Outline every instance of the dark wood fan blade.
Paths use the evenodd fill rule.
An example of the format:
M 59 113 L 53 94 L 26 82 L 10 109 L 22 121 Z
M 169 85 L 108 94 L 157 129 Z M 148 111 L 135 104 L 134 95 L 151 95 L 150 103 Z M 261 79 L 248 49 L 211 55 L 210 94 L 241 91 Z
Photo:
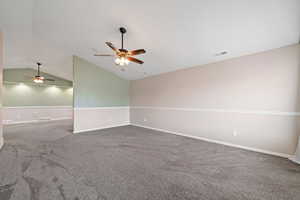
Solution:
M 146 53 L 147 52 L 143 49 L 140 49 L 136 50 L 130 51 L 127 53 L 131 56 L 142 54 Z
M 144 62 L 140 60 L 133 57 L 127 57 L 128 60 L 132 62 L 138 63 L 139 64 L 143 64 Z
M 56 81 L 53 79 L 46 78 L 43 80 L 48 81 Z
M 116 52 L 120 51 L 116 48 L 115 47 L 111 42 L 106 42 L 106 46 L 107 45 L 113 50 Z
M 107 54 L 94 54 L 94 56 L 113 56 L 115 55 Z

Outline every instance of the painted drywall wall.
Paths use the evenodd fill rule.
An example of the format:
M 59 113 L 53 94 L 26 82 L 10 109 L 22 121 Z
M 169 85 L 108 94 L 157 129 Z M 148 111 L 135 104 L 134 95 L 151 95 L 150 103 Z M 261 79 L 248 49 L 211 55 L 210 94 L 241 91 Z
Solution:
M 17 69 L 4 69 L 3 77 L 4 81 L 2 89 L 3 91 L 3 120 L 4 124 L 32 122 L 43 120 L 71 119 L 73 114 L 73 93 L 72 82 L 46 73 L 41 73 L 43 77 L 54 79 L 54 82 L 47 82 L 40 84 L 33 83 L 32 77 L 36 75 L 37 71 L 33 69 Z
M 74 56 L 74 107 L 100 107 L 123 106 L 129 106 L 129 81 L 121 78 L 112 73 L 105 70 L 100 67 L 93 64 L 81 58 Z
M 2 77 L 3 69 L 3 54 L 4 50 L 3 43 L 3 35 L 1 31 L 0 32 L 0 85 L 2 85 L 2 79 L 3 75 Z M 2 147 L 4 142 L 3 139 L 3 131 L 2 126 L 3 128 L 2 112 L 2 89 L 0 86 L 0 150 Z
M 112 73 L 105 70 L 81 58 L 75 56 L 73 57 L 74 87 L 74 132 L 81 132 L 89 130 L 98 129 L 129 124 L 129 81 L 121 78 Z
M 300 101 L 299 94 L 300 45 L 298 44 L 253 55 L 246 56 L 225 61 L 191 68 L 159 75 L 131 82 L 130 93 L 130 111 L 131 123 L 208 139 L 284 154 L 293 154 L 296 147 L 299 128 Z
M 4 81 L 3 88 L 3 107 L 13 107 L 36 106 L 72 106 L 73 102 L 73 91 L 72 87 L 64 87 L 39 85 L 23 83 L 5 83 Z
M 10 124 L 27 123 L 38 122 L 48 120 L 55 120 L 72 119 L 73 115 L 73 107 L 71 106 L 26 106 L 22 107 L 18 106 L 19 107 L 4 107 L 2 113 L 3 111 L 3 124 Z
M 43 73 L 41 75 L 47 78 L 54 79 L 54 82 L 46 82 L 43 84 L 37 84 L 33 82 L 31 77 L 36 75 L 36 70 L 30 69 L 4 69 L 3 77 L 4 81 L 3 86 L 3 107 L 13 107 L 36 106 L 73 106 L 73 95 L 72 82 L 49 74 Z
M 3 35 L 1 31 L 0 32 L 0 85 L 2 85 L 2 81 L 3 65 Z M 0 149 L 2 148 L 4 141 L 3 143 L 3 138 L 2 123 L 3 125 L 2 118 L 2 89 L 0 86 Z

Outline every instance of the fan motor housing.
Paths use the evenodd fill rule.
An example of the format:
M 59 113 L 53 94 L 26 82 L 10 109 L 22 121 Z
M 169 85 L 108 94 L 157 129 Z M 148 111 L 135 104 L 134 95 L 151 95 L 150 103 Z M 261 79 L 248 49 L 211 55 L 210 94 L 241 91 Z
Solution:
M 123 53 L 127 53 L 129 51 L 125 49 L 119 49 L 119 51 Z
M 122 34 L 123 34 L 127 32 L 125 28 L 124 27 L 120 27 L 120 29 L 119 29 Z

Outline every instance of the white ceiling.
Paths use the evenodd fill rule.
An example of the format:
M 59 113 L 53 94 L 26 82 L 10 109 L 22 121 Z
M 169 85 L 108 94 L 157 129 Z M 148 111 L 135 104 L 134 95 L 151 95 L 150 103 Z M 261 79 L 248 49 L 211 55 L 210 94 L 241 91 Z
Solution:
M 72 55 L 78 55 L 127 79 L 136 79 L 161 73 L 208 63 L 239 56 L 263 51 L 288 45 L 298 43 L 300 36 L 300 0 L 228 0 L 224 1 L 216 0 L 165 0 L 161 1 L 155 0 L 59 0 L 0 0 L 0 26 L 5 35 L 5 67 L 12 67 L 31 66 L 36 60 L 40 60 L 46 64 L 44 70 L 68 79 L 72 79 Z M 98 53 L 111 53 L 110 49 L 104 44 L 105 40 L 113 42 L 116 46 L 120 46 L 120 37 L 118 27 L 125 26 L 129 32 L 125 37 L 125 48 L 130 49 L 146 48 L 147 53 L 138 57 L 146 62 L 142 66 L 131 63 L 126 71 L 122 72 L 115 66 L 111 57 L 94 57 L 93 49 L 97 49 Z M 228 55 L 220 56 L 214 55 L 222 51 L 228 51 Z

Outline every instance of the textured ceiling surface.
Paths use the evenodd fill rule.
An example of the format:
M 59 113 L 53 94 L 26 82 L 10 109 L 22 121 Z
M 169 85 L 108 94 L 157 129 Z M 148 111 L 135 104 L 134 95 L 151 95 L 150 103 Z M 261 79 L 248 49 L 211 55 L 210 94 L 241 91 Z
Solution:
M 5 67 L 31 67 L 38 59 L 44 63 L 44 70 L 68 79 L 72 79 L 72 55 L 80 56 L 94 63 L 127 79 L 137 79 L 152 75 L 240 56 L 264 51 L 292 44 L 298 43 L 300 36 L 300 0 L 229 0 L 225 1 L 211 0 L 189 0 L 185 1 L 175 0 L 154 1 L 144 0 L 125 0 L 121 1 L 113 0 L 108 1 L 100 0 L 28 0 L 24 1 L 12 0 L 0 0 L 0 27 L 5 36 Z M 114 63 L 112 57 L 94 57 L 93 53 L 111 53 L 111 50 L 103 42 L 110 41 L 120 47 L 120 36 L 118 29 L 121 25 L 129 29 L 125 37 L 125 48 L 130 49 L 146 48 L 147 53 L 138 57 L 146 62 L 142 65 L 132 63 L 128 66 L 126 71 L 122 72 Z M 228 54 L 220 56 L 215 55 L 226 50 Z

